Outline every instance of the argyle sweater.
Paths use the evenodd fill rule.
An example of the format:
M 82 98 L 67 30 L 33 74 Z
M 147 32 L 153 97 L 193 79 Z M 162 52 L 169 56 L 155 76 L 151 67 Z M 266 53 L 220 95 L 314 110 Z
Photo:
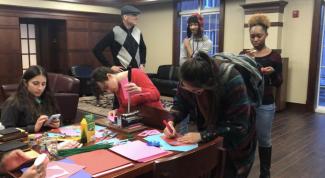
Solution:
M 97 44 L 93 50 L 94 54 L 102 65 L 110 67 L 114 65 L 118 66 L 122 66 L 125 68 L 130 67 L 134 68 L 138 68 L 140 64 L 146 64 L 146 46 L 144 42 L 142 34 L 139 28 L 135 27 L 128 29 L 122 24 L 114 27 L 111 32 L 110 32 L 101 40 Z M 113 57 L 113 61 L 107 60 L 103 53 L 106 48 L 110 48 Z

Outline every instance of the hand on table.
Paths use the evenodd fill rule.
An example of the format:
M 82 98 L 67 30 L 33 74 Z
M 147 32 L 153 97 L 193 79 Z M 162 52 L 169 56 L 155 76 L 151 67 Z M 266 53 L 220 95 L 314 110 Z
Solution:
M 189 144 L 193 144 L 197 143 L 201 141 L 201 136 L 199 132 L 190 132 L 181 137 L 176 140 L 178 141 Z

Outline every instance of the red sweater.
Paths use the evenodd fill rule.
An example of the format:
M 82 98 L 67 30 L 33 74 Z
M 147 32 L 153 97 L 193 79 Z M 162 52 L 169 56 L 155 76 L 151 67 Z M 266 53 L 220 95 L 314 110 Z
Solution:
M 142 92 L 130 95 L 131 99 L 131 111 L 135 109 L 139 106 L 144 105 L 153 107 L 161 109 L 163 109 L 163 106 L 160 100 L 160 94 L 158 90 L 154 85 L 149 78 L 142 70 L 133 67 L 132 71 L 131 82 L 135 83 L 138 86 L 142 88 Z M 118 113 L 120 114 L 125 113 L 127 112 L 128 100 L 126 97 L 124 97 L 121 84 L 119 84 L 119 88 L 117 93 L 117 97 L 119 102 L 120 107 L 118 109 Z

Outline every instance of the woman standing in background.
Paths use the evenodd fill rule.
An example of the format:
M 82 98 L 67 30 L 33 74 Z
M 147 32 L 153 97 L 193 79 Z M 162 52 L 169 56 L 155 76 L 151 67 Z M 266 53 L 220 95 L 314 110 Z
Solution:
M 264 77 L 264 93 L 263 98 L 262 105 L 256 108 L 256 126 L 258 142 L 259 147 L 258 148 L 260 160 L 260 178 L 270 178 L 271 157 L 272 149 L 271 136 L 272 126 L 272 122 L 275 116 L 275 101 L 274 97 L 273 92 L 274 87 L 279 87 L 282 83 L 282 62 L 281 57 L 278 53 L 266 46 L 265 41 L 268 35 L 268 31 L 267 31 L 270 26 L 270 22 L 268 18 L 264 15 L 260 14 L 256 14 L 251 17 L 248 22 L 249 26 L 250 39 L 253 49 L 244 52 L 251 56 L 255 57 L 255 61 L 261 66 L 260 70 Z

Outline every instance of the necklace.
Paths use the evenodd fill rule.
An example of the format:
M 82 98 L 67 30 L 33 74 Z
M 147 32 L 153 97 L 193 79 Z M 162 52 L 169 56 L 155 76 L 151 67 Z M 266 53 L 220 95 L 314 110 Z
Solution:
M 194 39 L 196 38 L 193 38 L 192 47 L 193 53 L 192 54 L 192 58 L 193 56 L 196 52 L 198 49 L 198 43 L 200 43 Z M 195 42 L 196 41 L 196 48 L 194 48 Z

